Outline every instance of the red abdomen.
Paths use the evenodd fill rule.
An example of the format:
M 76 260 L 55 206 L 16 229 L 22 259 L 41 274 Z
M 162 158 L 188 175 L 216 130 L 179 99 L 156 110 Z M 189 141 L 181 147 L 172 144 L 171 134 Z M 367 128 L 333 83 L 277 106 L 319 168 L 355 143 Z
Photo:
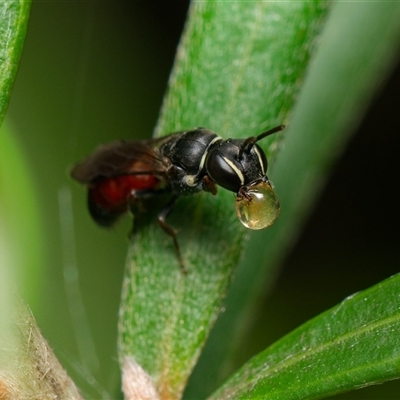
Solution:
M 135 192 L 139 193 L 145 191 L 149 191 L 156 190 L 161 180 L 153 175 L 142 174 L 144 175 L 121 175 L 110 178 L 105 178 L 93 183 L 89 189 L 88 198 L 88 203 L 90 214 L 97 223 L 104 226 L 111 226 L 119 216 L 128 210 L 130 199 L 135 199 Z

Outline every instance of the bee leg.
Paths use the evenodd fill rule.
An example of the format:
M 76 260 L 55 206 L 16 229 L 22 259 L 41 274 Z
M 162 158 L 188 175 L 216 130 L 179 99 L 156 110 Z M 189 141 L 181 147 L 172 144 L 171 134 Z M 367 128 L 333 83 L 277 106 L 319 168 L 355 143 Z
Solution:
M 135 216 L 145 212 L 146 211 L 140 198 L 135 197 L 133 192 L 130 197 L 129 199 L 129 203 L 128 212 L 130 213 L 132 220 L 132 225 L 130 230 L 128 233 L 128 240 L 131 240 L 138 229 L 137 224 L 135 224 Z
M 205 175 L 203 178 L 203 190 L 209 192 L 213 195 L 216 195 L 217 193 L 217 188 L 215 184 L 208 175 Z
M 166 219 L 173 207 L 177 198 L 178 197 L 173 197 L 171 201 L 162 209 L 158 215 L 158 223 L 163 230 L 172 238 L 177 255 L 178 259 L 182 272 L 182 273 L 187 274 L 188 272 L 184 264 L 180 248 L 177 237 L 177 233 L 175 229 L 170 225 L 166 221 Z

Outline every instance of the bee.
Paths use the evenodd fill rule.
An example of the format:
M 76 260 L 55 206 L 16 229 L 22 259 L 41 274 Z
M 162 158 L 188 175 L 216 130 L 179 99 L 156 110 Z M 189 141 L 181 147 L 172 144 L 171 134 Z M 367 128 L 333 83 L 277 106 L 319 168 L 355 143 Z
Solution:
M 224 139 L 212 131 L 204 128 L 172 133 L 161 138 L 136 141 L 119 141 L 100 147 L 90 156 L 72 169 L 71 176 L 80 183 L 86 185 L 88 189 L 87 203 L 90 215 L 97 224 L 104 227 L 111 227 L 126 211 L 134 209 L 134 205 L 145 201 L 158 195 L 168 193 L 172 197 L 158 214 L 158 223 L 165 232 L 172 237 L 182 271 L 186 272 L 175 229 L 165 221 L 171 211 L 178 197 L 195 194 L 202 191 L 210 192 L 214 196 L 217 192 L 217 185 L 236 194 L 235 204 L 237 216 L 245 227 L 256 230 L 267 228 L 273 224 L 279 215 L 280 209 L 279 201 L 266 174 L 268 165 L 266 155 L 256 142 L 285 128 L 280 125 L 257 136 L 244 139 Z

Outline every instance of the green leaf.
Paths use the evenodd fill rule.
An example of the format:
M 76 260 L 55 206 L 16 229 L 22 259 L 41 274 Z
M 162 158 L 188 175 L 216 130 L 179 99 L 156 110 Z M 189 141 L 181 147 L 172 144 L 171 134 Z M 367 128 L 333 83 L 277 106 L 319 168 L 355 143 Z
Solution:
M 337 306 L 310 321 L 283 338 L 247 363 L 221 388 L 210 398 L 221 399 L 229 398 L 246 399 L 315 399 L 399 377 L 400 349 L 400 338 L 398 334 L 400 327 L 400 274 L 389 279 L 371 288 L 346 299 Z
M 190 12 L 190 19 L 178 53 L 178 59 L 172 75 L 169 93 L 165 101 L 161 120 L 157 132 L 163 133 L 201 126 L 206 126 L 226 137 L 248 137 L 285 122 L 292 106 L 327 8 L 325 1 L 306 2 L 300 1 L 295 3 L 245 2 L 194 2 Z M 154 223 L 149 223 L 154 217 L 136 217 L 132 246 L 129 254 L 120 315 L 120 347 L 121 363 L 131 357 L 150 374 L 162 398 L 179 398 L 209 331 L 221 308 L 221 303 L 242 252 L 247 233 L 235 216 L 233 195 L 221 189 L 216 197 L 206 194 L 180 199 L 168 222 L 178 229 L 178 238 L 189 274 L 185 276 L 180 270 L 171 239 Z M 263 143 L 269 157 L 273 158 L 282 136 L 278 134 Z
M 204 396 L 217 389 L 216 382 L 223 382 L 238 366 L 238 354 L 246 341 L 247 328 L 252 325 L 255 307 L 260 296 L 264 296 L 267 289 L 273 282 L 279 262 L 285 256 L 300 230 L 300 226 L 310 211 L 336 158 L 341 154 L 352 132 L 359 122 L 373 96 L 390 71 L 398 55 L 398 47 L 400 40 L 400 3 L 392 3 L 342 2 L 335 4 L 330 13 L 322 35 L 316 56 L 310 68 L 289 127 L 286 132 L 285 146 L 277 158 L 270 175 L 275 185 L 281 201 L 281 215 L 273 228 L 252 235 L 226 301 L 226 310 L 218 320 L 191 379 L 191 386 L 187 392 L 188 399 L 197 395 Z M 229 331 L 229 340 L 225 339 Z
M 14 302 L 15 290 L 35 307 L 37 301 L 39 289 L 38 284 L 39 272 L 43 265 L 43 258 L 42 254 L 43 244 L 34 187 L 31 180 L 30 171 L 15 135 L 15 131 L 8 126 L 1 128 L 0 135 L 0 333 L 2 337 L 1 343 L 8 343 L 1 350 L 7 353 L 12 347 L 12 342 L 16 337 L 7 337 L 11 328 L 11 321 L 15 316 Z M 26 0 L 19 1 L 4 1 L 0 3 L 0 127 L 3 121 L 10 98 L 24 42 L 29 16 L 31 2 Z M 3 372 L 15 361 L 12 357 L 5 357 L 1 354 Z M 2 379 L 0 392 L 7 397 L 6 388 L 7 379 L 5 374 L 1 373 Z M 32 333 L 27 330 L 26 334 Z
M 25 38 L 28 23 L 31 1 L 29 0 L 21 0 L 17 1 L 2 1 L 0 4 L 0 126 L 3 121 L 4 117 L 9 101 L 19 62 Z

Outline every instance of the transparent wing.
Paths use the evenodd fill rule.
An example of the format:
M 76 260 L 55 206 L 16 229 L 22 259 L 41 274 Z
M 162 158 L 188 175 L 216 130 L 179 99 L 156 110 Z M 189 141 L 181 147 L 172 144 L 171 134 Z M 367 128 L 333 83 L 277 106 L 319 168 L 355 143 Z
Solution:
M 139 141 L 120 141 L 101 146 L 90 156 L 82 162 L 78 163 L 71 171 L 71 176 L 80 183 L 88 184 L 99 178 L 108 178 L 124 174 L 138 175 L 149 174 L 153 174 L 161 177 L 165 175 L 171 163 L 169 159 L 160 154 L 159 149 L 162 144 L 171 139 L 173 134 L 162 138 Z

